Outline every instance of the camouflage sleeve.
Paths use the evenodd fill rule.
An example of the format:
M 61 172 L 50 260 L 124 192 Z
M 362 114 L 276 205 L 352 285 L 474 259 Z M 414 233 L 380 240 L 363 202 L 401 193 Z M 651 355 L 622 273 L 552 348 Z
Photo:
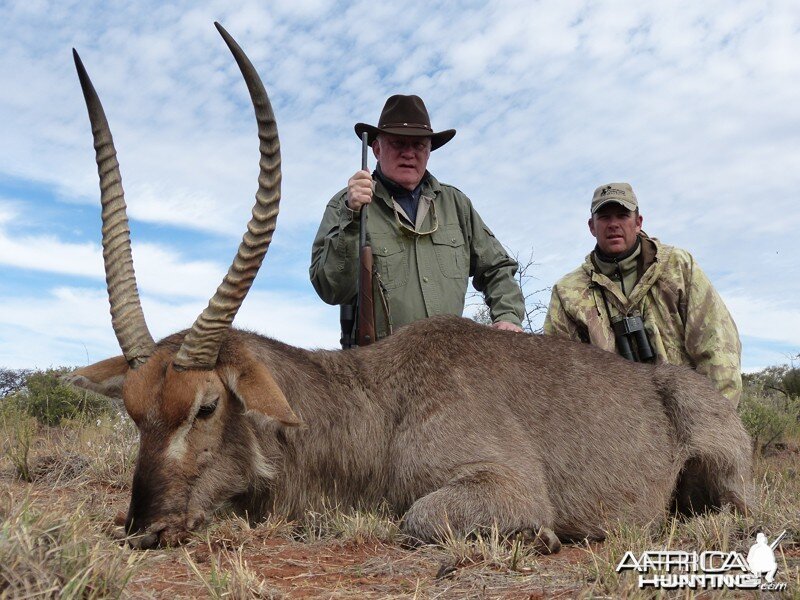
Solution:
M 558 285 L 557 283 L 552 289 L 550 302 L 543 326 L 543 331 L 545 335 L 554 335 L 577 341 L 584 341 L 580 335 L 578 326 L 569 316 L 566 311 L 563 304 Z
M 470 259 L 470 272 L 473 277 L 473 287 L 483 294 L 490 311 L 492 322 L 505 321 L 521 327 L 525 312 L 525 304 L 521 289 L 515 277 L 519 264 L 508 255 L 504 248 L 485 224 L 468 199 L 464 196 L 469 205 L 471 230 Z
M 720 392 L 733 402 L 735 406 L 739 403 L 742 391 L 741 368 L 741 344 L 736 326 L 723 301 L 699 266 L 691 258 L 689 284 L 687 291 L 686 325 L 684 343 L 687 353 L 695 365 L 697 371 L 707 376 L 715 385 Z
M 352 301 L 356 294 L 356 288 L 358 264 L 358 225 L 355 213 L 345 206 L 345 191 L 341 191 L 333 197 L 326 207 L 321 224 L 313 242 L 309 272 L 312 285 L 322 300 L 329 304 L 344 304 Z

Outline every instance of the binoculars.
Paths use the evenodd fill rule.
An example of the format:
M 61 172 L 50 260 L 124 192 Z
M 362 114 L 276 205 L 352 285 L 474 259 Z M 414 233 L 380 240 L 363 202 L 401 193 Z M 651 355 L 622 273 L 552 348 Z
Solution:
M 636 362 L 649 362 L 654 358 L 654 354 L 645 330 L 641 314 L 635 313 L 630 316 L 624 316 L 618 315 L 611 320 L 618 351 L 624 358 Z

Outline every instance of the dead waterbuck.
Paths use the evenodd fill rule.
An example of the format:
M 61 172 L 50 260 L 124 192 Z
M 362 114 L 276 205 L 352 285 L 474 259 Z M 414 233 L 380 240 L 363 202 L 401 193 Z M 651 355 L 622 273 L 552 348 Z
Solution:
M 456 317 L 434 318 L 412 324 L 373 346 L 347 351 L 308 351 L 229 327 L 269 247 L 278 211 L 280 176 L 279 144 L 272 108 L 255 69 L 233 39 L 218 25 L 242 72 L 255 107 L 261 150 L 259 185 L 252 219 L 227 276 L 192 328 L 155 343 L 144 321 L 133 271 L 126 211 L 116 154 L 101 104 L 76 54 L 76 62 L 90 115 L 100 176 L 104 253 L 113 327 L 124 354 L 75 371 L 72 382 L 122 399 L 141 436 L 126 527 L 138 547 L 178 543 L 226 503 L 246 510 L 254 517 L 276 510 L 295 517 L 327 500 L 342 506 L 365 506 L 386 502 L 402 519 L 409 535 L 425 541 L 496 524 L 502 533 L 537 534 L 547 550 L 557 550 L 559 539 L 601 538 L 607 526 L 621 519 L 648 521 L 661 517 L 672 506 L 684 511 L 717 508 L 727 503 L 744 509 L 750 482 L 750 441 L 731 405 L 705 378 L 685 368 L 634 364 L 591 346 L 550 338 L 499 331 Z

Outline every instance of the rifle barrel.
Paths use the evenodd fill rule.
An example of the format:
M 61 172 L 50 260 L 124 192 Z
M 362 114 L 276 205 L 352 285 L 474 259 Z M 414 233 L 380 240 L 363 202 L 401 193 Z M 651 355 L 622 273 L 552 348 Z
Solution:
M 359 247 L 359 253 L 366 244 L 367 207 L 369 205 L 364 205 L 361 207 L 360 218 Z M 368 133 L 363 131 L 362 136 L 361 169 L 367 171 L 368 169 Z
M 774 551 L 777 546 L 786 535 L 787 534 L 787 530 L 785 530 L 770 544 L 770 548 Z
M 372 274 L 373 264 L 372 251 L 366 240 L 367 230 L 367 211 L 369 204 L 361 206 L 360 220 L 359 243 L 358 303 L 357 316 L 357 342 L 360 347 L 375 342 L 374 301 L 372 291 Z M 362 170 L 367 170 L 368 135 L 365 131 L 362 135 Z

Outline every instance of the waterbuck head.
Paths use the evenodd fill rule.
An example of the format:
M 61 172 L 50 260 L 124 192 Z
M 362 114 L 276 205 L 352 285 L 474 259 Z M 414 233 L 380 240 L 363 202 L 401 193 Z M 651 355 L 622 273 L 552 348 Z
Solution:
M 280 196 L 280 150 L 275 120 L 268 96 L 252 64 L 235 41 L 219 24 L 215 24 L 241 69 L 255 109 L 260 143 L 260 174 L 255 206 L 243 240 L 224 280 L 190 330 L 155 343 L 145 323 L 133 269 L 128 221 L 116 152 L 103 108 L 77 53 L 73 52 L 93 131 L 101 190 L 104 260 L 113 327 L 123 354 L 77 370 L 70 378 L 73 383 L 123 399 L 127 411 L 139 429 L 140 445 L 125 528 L 140 548 L 179 542 L 205 519 L 210 511 L 253 486 L 253 476 L 268 477 L 270 467 L 245 422 L 247 411 L 256 411 L 278 426 L 294 426 L 299 422 L 269 371 L 230 331 L 230 326 L 259 269 L 274 233 Z

